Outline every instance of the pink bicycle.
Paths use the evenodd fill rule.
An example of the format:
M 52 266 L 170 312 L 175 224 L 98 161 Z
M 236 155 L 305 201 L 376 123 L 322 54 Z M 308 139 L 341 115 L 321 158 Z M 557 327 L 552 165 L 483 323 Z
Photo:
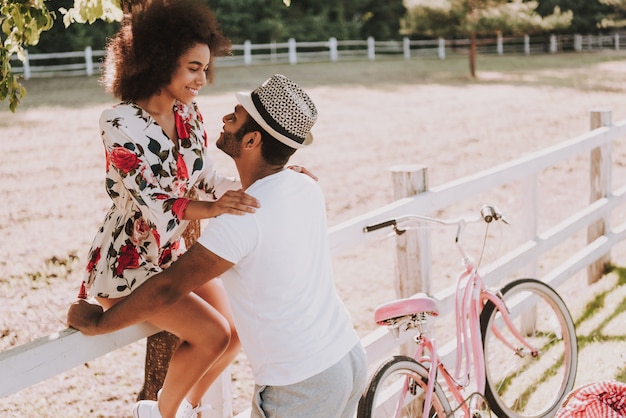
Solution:
M 424 294 L 394 301 L 378 307 L 375 312 L 375 323 L 387 326 L 394 335 L 412 330 L 417 349 L 413 358 L 406 356 L 394 356 L 379 366 L 372 375 L 368 386 L 359 403 L 357 418 L 479 417 L 522 418 L 552 417 L 573 386 L 577 367 L 577 342 L 573 320 L 564 302 L 555 290 L 541 281 L 527 278 L 514 280 L 498 291 L 486 288 L 474 262 L 462 245 L 462 233 L 467 222 L 483 220 L 489 225 L 493 221 L 506 221 L 494 206 L 483 206 L 481 216 L 475 219 L 442 220 L 418 215 L 405 216 L 365 227 L 365 233 L 390 226 L 398 235 L 410 228 L 399 226 L 413 220 L 417 220 L 457 226 L 456 244 L 462 256 L 464 268 L 457 278 L 455 311 L 456 335 L 456 363 L 454 373 L 449 371 L 438 354 L 435 338 L 428 333 L 428 316 L 438 316 L 438 306 L 436 301 Z

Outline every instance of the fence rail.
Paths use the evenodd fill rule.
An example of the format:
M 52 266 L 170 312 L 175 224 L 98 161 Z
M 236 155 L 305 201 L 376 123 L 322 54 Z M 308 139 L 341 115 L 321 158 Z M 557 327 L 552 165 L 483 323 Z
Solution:
M 279 43 L 253 44 L 249 41 L 239 45 L 232 45 L 232 56 L 216 58 L 216 66 L 236 66 L 273 63 L 286 63 L 293 64 L 311 62 L 367 59 L 373 62 L 377 57 L 430 58 L 445 59 L 448 51 L 463 52 L 469 48 L 469 39 L 461 39 L 449 40 L 441 38 L 433 40 L 412 40 L 405 38 L 399 41 L 377 41 L 371 37 L 366 40 L 338 40 L 332 37 L 328 41 L 308 42 L 298 42 L 293 38 L 286 42 Z M 563 35 L 483 38 L 478 41 L 477 53 L 482 54 L 526 54 L 556 53 L 564 51 L 574 51 L 578 52 L 608 50 L 621 51 L 621 41 L 626 35 L 617 32 L 610 35 Z M 92 47 L 86 47 L 84 51 L 51 53 L 27 54 L 23 62 L 12 56 L 12 61 L 19 63 L 12 68 L 14 73 L 23 75 L 25 79 L 38 77 L 85 75 L 91 76 L 100 69 L 103 50 L 92 51 Z M 34 64 L 38 62 L 44 62 L 38 66 Z
M 626 203 L 626 184 L 615 187 L 612 183 L 612 147 L 615 142 L 626 138 L 626 120 L 612 125 L 611 111 L 592 111 L 591 116 L 591 132 L 552 147 L 519 159 L 431 189 L 425 182 L 424 168 L 402 167 L 394 174 L 400 177 L 396 183 L 408 189 L 395 195 L 411 195 L 378 209 L 347 221 L 329 229 L 329 237 L 333 256 L 340 255 L 363 243 L 380 238 L 385 232 L 363 233 L 363 226 L 408 213 L 429 214 L 516 182 L 521 183 L 521 211 L 525 217 L 521 229 L 526 234 L 520 242 L 481 271 L 487 284 L 494 285 L 504 278 L 530 270 L 535 276 L 539 258 L 578 233 L 587 230 L 587 241 L 573 251 L 570 257 L 540 278 L 555 287 L 578 272 L 588 269 L 588 280 L 594 281 L 601 276 L 612 247 L 626 239 L 626 225 L 612 225 L 611 214 Z M 11 379 L 0 379 L 0 397 L 4 397 L 153 333 L 155 329 L 143 323 L 114 333 L 95 337 L 87 337 L 73 330 L 67 329 L 24 345 L 0 353 L 0 370 Z M 575 213 L 560 220 L 541 234 L 538 229 L 540 214 L 537 198 L 540 175 L 551 167 L 582 155 L 589 155 L 590 187 L 591 194 L 590 203 Z M 399 280 L 409 284 L 401 288 L 431 289 L 429 235 L 418 235 L 418 246 L 398 245 L 398 252 L 415 249 L 397 260 L 422 260 L 422 268 L 405 274 L 408 270 L 398 262 Z M 387 355 L 399 343 L 385 329 L 380 328 L 361 339 L 367 351 L 369 365 L 375 364 Z M 221 380 L 214 385 L 205 399 L 219 410 L 219 417 L 232 417 L 230 375 L 224 374 Z M 430 293 L 439 301 L 441 317 L 453 313 L 453 287 Z M 441 338 L 442 347 L 448 347 L 448 357 L 452 352 L 454 345 Z M 238 414 L 238 418 L 249 417 L 249 410 Z M 398 239 L 411 239 L 411 231 Z M 414 190 L 424 190 L 416 195 Z

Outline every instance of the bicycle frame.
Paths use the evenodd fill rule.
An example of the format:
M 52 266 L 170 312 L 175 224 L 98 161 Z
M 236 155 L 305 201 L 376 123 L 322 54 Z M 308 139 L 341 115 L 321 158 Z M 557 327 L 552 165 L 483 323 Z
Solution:
M 435 382 L 439 371 L 456 402 L 455 410 L 461 409 L 466 417 L 471 417 L 472 410 L 463 395 L 463 391 L 470 383 L 470 377 L 473 373 L 476 390 L 483 397 L 486 379 L 480 321 L 480 314 L 486 302 L 491 301 L 502 314 L 503 320 L 518 342 L 528 349 L 528 354 L 536 356 L 538 352 L 537 348 L 528 343 L 514 326 L 508 310 L 498 292 L 486 288 L 473 260 L 466 252 L 461 241 L 465 220 L 443 221 L 426 217 L 414 216 L 414 218 L 445 224 L 458 223 L 456 243 L 463 259 L 464 269 L 457 277 L 455 296 L 456 350 L 456 363 L 454 376 L 450 373 L 437 353 L 436 340 L 420 329 L 414 339 L 417 345 L 417 349 L 413 358 L 427 367 L 429 375 L 424 404 L 423 417 L 427 418 L 430 412 Z M 515 352 L 521 353 L 520 349 L 514 347 L 493 327 L 494 335 Z M 409 390 L 409 378 L 406 378 L 399 399 L 404 400 Z M 398 229 L 396 221 L 379 224 L 386 226 L 393 226 L 396 233 L 401 234 L 405 230 Z M 397 418 L 401 411 L 396 411 Z
M 457 279 L 456 303 L 455 307 L 457 348 L 455 372 L 453 376 L 438 355 L 435 338 L 431 338 L 425 334 L 419 334 L 415 337 L 417 348 L 413 358 L 423 364 L 429 365 L 429 379 L 424 406 L 423 417 L 427 418 L 432 402 L 432 396 L 435 381 L 439 372 L 458 405 L 463 411 L 465 416 L 470 417 L 471 411 L 463 396 L 463 389 L 469 385 L 472 371 L 474 378 L 477 392 L 483 395 L 485 384 L 485 370 L 481 334 L 479 324 L 480 313 L 486 301 L 492 301 L 501 313 L 506 324 L 518 341 L 526 347 L 532 355 L 536 355 L 537 349 L 528 343 L 513 325 L 507 309 L 499 296 L 494 292 L 484 287 L 482 279 L 471 261 L 466 266 L 466 270 L 460 273 Z M 500 340 L 514 351 L 519 351 L 509 343 L 495 329 L 494 331 Z M 405 396 L 407 389 L 405 384 L 401 398 Z M 470 373 L 470 362 L 473 368 Z M 464 369 L 460 369 L 462 365 L 466 365 Z M 465 322 L 468 326 L 464 327 Z

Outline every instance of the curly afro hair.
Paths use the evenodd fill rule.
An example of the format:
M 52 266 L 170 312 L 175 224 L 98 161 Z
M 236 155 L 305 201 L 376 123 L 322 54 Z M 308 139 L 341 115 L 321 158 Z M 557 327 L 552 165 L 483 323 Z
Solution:
M 211 55 L 207 77 L 210 83 L 214 78 L 214 57 L 230 54 L 231 43 L 222 33 L 214 14 L 208 6 L 199 0 L 154 0 L 144 12 L 124 16 L 120 30 L 107 43 L 103 74 L 101 81 L 107 92 L 124 101 L 135 101 L 150 97 L 170 82 L 173 74 L 177 68 L 179 58 L 190 49 L 199 43 L 208 45 Z

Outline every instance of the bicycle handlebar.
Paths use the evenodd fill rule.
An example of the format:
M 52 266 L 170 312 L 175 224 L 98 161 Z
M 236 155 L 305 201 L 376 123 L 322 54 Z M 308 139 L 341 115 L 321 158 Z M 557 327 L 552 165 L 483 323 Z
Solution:
M 481 209 L 479 218 L 470 219 L 466 218 L 450 219 L 440 219 L 416 214 L 412 215 L 406 215 L 375 224 L 366 226 L 362 229 L 365 233 L 389 227 L 393 227 L 396 234 L 400 235 L 407 231 L 404 229 L 398 229 L 397 224 L 407 220 L 417 219 L 433 223 L 436 223 L 444 225 L 457 225 L 461 228 L 465 223 L 478 221 L 482 219 L 484 222 L 489 223 L 500 220 L 508 225 L 508 222 L 496 206 L 488 205 L 484 205 Z
M 363 227 L 363 232 L 370 232 L 388 227 L 393 227 L 394 232 L 398 235 L 404 234 L 409 228 L 398 228 L 398 223 L 409 220 L 419 219 L 424 221 L 446 225 L 456 225 L 457 227 L 455 242 L 458 249 L 466 265 L 473 265 L 473 261 L 464 248 L 462 244 L 462 237 L 465 225 L 470 222 L 476 222 L 482 220 L 488 224 L 494 221 L 499 221 L 509 224 L 497 207 L 490 205 L 484 205 L 480 211 L 480 216 L 473 218 L 441 219 L 420 215 L 406 215 L 375 224 Z

